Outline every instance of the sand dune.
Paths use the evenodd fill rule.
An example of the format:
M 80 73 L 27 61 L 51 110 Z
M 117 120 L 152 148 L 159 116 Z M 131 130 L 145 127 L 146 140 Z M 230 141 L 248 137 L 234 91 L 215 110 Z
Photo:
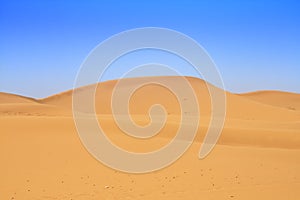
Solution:
M 286 120 L 299 120 L 299 113 L 292 112 L 283 110 L 278 108 L 271 107 L 269 106 L 274 104 L 271 102 L 262 104 L 262 100 L 258 102 L 252 100 L 252 99 L 248 94 L 238 95 L 227 92 L 226 91 L 228 107 L 227 112 L 229 117 L 227 118 L 267 120 L 271 121 L 275 120 L 279 121 Z M 178 107 L 178 102 L 167 89 L 166 89 L 153 84 L 142 88 L 132 97 L 130 109 L 132 114 L 147 114 L 149 107 L 155 103 L 159 103 L 165 106 L 170 114 L 180 114 L 180 110 Z M 98 114 L 111 114 L 111 110 L 110 108 L 112 91 L 117 82 L 118 81 L 109 81 L 98 84 L 95 99 L 97 111 Z M 205 82 L 202 80 L 190 77 L 186 77 L 194 89 L 198 99 L 201 112 L 201 115 L 207 116 L 210 115 L 210 97 Z M 71 109 L 72 105 L 72 90 L 68 91 L 39 100 L 40 103 L 62 107 Z M 282 94 L 282 101 L 285 100 L 286 105 L 293 105 L 296 107 L 298 102 L 296 98 L 300 96 L 300 94 L 295 94 L 293 95 L 288 95 L 284 98 Z M 138 84 L 141 79 L 139 78 L 135 78 L 131 79 L 126 79 L 120 87 L 127 87 L 127 85 Z M 148 81 L 154 81 L 157 79 L 167 79 L 170 81 L 176 81 L 176 77 L 148 77 Z M 275 99 L 272 92 L 270 96 L 266 95 L 264 102 Z M 89 89 L 89 86 L 79 89 L 84 93 L 85 89 Z M 159 94 L 159 96 L 153 95 L 153 92 Z
M 300 111 L 300 94 L 286 92 L 278 91 L 257 91 L 259 92 L 254 92 L 242 94 L 240 95 L 250 99 L 264 104 L 280 107 L 291 110 Z
M 51 105 L 44 104 L 42 103 L 37 99 L 30 98 L 22 96 L 12 94 L 4 93 L 0 93 L 0 116 L 16 116 L 20 115 L 29 116 L 56 116 L 54 117 L 60 116 L 67 115 L 71 116 L 71 110 Z
M 153 173 L 137 175 L 118 172 L 103 165 L 94 159 L 85 149 L 79 139 L 72 117 L 72 90 L 42 99 L 33 99 L 4 93 L 0 93 L 0 156 L 1 160 L 0 175 L 0 193 L 1 199 L 72 199 L 76 200 L 105 199 L 215 199 L 300 199 L 300 173 L 300 129 L 299 94 L 269 91 L 240 94 L 234 94 L 227 92 L 227 115 L 224 129 L 216 147 L 208 157 L 202 160 L 198 160 L 198 152 L 206 132 L 211 115 L 210 98 L 205 82 L 199 79 L 187 77 L 196 94 L 201 112 L 200 125 L 195 141 L 189 150 L 176 162 L 171 166 Z M 164 88 L 154 84 L 142 87 L 134 93 L 129 103 L 130 113 L 137 124 L 144 125 L 149 122 L 148 110 L 150 106 L 156 103 L 164 105 L 167 111 L 167 123 L 158 135 L 148 140 L 134 139 L 124 134 L 116 125 L 111 115 L 110 105 L 112 92 L 117 81 L 109 81 L 98 84 L 95 99 L 99 123 L 113 142 L 122 148 L 136 152 L 145 152 L 155 150 L 167 144 L 174 135 L 179 125 L 180 110 L 178 101 L 172 93 Z M 138 84 L 146 78 L 134 78 L 125 80 L 121 86 L 121 91 L 130 85 Z M 178 77 L 149 77 L 148 80 L 153 81 L 161 79 L 176 83 Z M 91 86 L 76 89 L 83 95 Z M 182 99 L 188 103 L 191 99 Z M 185 114 L 194 114 L 192 110 Z
M 226 144 L 242 146 L 252 146 L 300 149 L 300 113 L 282 104 L 297 106 L 297 101 L 298 94 L 293 94 L 281 92 L 272 92 L 263 92 L 243 94 L 233 94 L 226 91 L 227 103 L 227 112 L 225 124 L 222 136 L 219 140 L 219 144 Z M 112 141 L 126 149 L 135 151 L 138 149 L 142 152 L 146 152 L 150 150 L 143 144 L 149 143 L 154 147 L 166 145 L 158 142 L 161 137 L 166 138 L 170 138 L 174 137 L 180 121 L 179 117 L 181 113 L 179 103 L 175 96 L 166 88 L 153 84 L 149 84 L 138 89 L 132 96 L 129 103 L 129 108 L 132 119 L 139 125 L 145 125 L 150 122 L 149 113 L 149 108 L 153 105 L 158 103 L 164 106 L 167 112 L 167 122 L 164 128 L 160 132 L 159 136 L 146 141 L 134 140 L 131 142 L 135 145 L 127 146 L 122 144 L 122 140 L 130 138 L 122 132 L 115 122 L 112 116 L 111 103 L 113 90 L 117 83 L 117 79 L 97 84 L 97 88 L 95 94 L 95 106 L 99 121 L 104 131 L 109 132 L 108 136 Z M 64 117 L 72 117 L 72 95 L 73 89 L 65 92 L 42 99 L 33 99 L 2 93 L 3 99 L 0 105 L 0 115 L 7 116 L 41 116 Z M 198 99 L 200 111 L 200 127 L 195 141 L 202 142 L 211 118 L 211 107 L 210 96 L 206 84 L 203 80 L 191 77 L 186 77 L 193 88 Z M 178 77 L 145 77 L 139 78 L 124 79 L 120 87 L 120 92 L 126 91 L 127 86 L 138 85 L 144 80 L 155 82 L 163 79 L 172 82 L 178 82 Z M 93 88 L 92 85 L 76 89 L 81 94 L 85 97 L 85 92 Z M 259 94 L 259 101 L 252 99 Z M 190 99 L 184 99 L 184 103 L 189 103 Z M 184 114 L 193 114 L 194 110 L 190 110 L 190 112 Z M 273 105 L 280 102 L 278 107 Z M 281 97 L 276 101 L 276 96 Z M 142 148 L 135 148 L 140 145 Z M 125 101 L 121 99 L 121 104 Z
M 0 92 L 0 104 L 19 103 L 32 103 L 36 102 L 36 100 L 32 98 L 22 96 L 13 94 L 11 94 Z

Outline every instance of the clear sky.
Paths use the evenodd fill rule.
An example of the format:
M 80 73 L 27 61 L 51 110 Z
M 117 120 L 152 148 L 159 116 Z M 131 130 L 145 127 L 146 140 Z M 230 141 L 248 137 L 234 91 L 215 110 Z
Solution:
M 300 93 L 300 5 L 299 1 L 283 0 L 250 0 L 240 1 L 226 0 L 222 1 L 212 0 L 152 1 L 115 1 L 111 0 L 103 1 L 69 1 L 51 0 L 47 1 L 31 0 L 18 1 L 0 0 L 0 91 L 40 98 L 72 88 L 78 70 L 80 65 L 91 50 L 102 41 L 112 35 L 128 29 L 153 26 L 173 29 L 181 32 L 193 38 L 205 48 L 216 63 L 223 78 L 226 90 L 237 93 L 258 90 L 282 90 Z M 115 78 L 112 74 L 108 79 Z M 185 74 L 189 75 L 188 69 Z

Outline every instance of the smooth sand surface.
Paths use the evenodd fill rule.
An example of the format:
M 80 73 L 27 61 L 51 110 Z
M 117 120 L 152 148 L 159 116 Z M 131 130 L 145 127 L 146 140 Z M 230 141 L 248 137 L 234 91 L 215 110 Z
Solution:
M 0 199 L 56 199 L 60 200 L 139 199 L 181 199 L 296 199 L 300 199 L 300 94 L 295 94 L 276 91 L 267 91 L 242 94 L 234 94 L 227 92 L 227 115 L 224 129 L 218 143 L 209 156 L 202 160 L 198 159 L 199 150 L 207 129 L 211 116 L 210 99 L 205 82 L 199 79 L 188 77 L 190 83 L 196 92 L 201 112 L 200 126 L 195 140 L 190 148 L 180 159 L 170 166 L 155 172 L 144 174 L 130 174 L 117 171 L 105 166 L 93 158 L 82 145 L 77 133 L 72 116 L 72 91 L 68 91 L 43 99 L 33 99 L 4 93 L 0 93 L 0 157 L 1 161 L 0 172 Z M 112 91 L 117 81 L 109 81 L 98 84 L 96 95 L 96 110 L 99 123 L 106 132 L 108 137 L 117 145 L 129 151 L 138 152 L 144 152 L 156 150 L 168 143 L 175 134 L 179 124 L 180 109 L 176 98 L 166 89 L 155 84 L 146 86 L 136 91 L 130 100 L 129 107 L 132 117 L 138 125 L 146 125 L 149 121 L 148 110 L 150 106 L 156 103 L 164 105 L 167 111 L 167 123 L 158 135 L 148 140 L 135 139 L 124 134 L 116 125 L 111 114 L 110 104 Z M 138 84 L 143 78 L 127 79 L 121 87 Z M 148 77 L 149 80 L 163 79 L 175 83 L 178 77 Z M 83 94 L 90 86 L 78 89 Z

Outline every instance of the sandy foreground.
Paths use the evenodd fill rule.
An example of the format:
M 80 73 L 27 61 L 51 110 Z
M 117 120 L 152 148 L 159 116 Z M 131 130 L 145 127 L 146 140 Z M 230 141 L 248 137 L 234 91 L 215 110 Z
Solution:
M 170 166 L 155 172 L 144 174 L 134 174 L 124 173 L 110 168 L 102 164 L 91 156 L 80 142 L 72 116 L 72 90 L 38 100 L 0 92 L 0 199 L 46 199 L 70 200 L 129 199 L 181 199 L 300 199 L 300 94 L 275 91 L 266 91 L 243 94 L 234 94 L 227 92 L 227 115 L 224 129 L 216 146 L 210 154 L 201 161 L 198 157 L 198 153 L 207 129 L 211 112 L 209 95 L 204 81 L 189 76 L 188 80 L 196 92 L 201 112 L 200 126 L 196 138 L 187 152 L 177 161 Z M 144 125 L 150 121 L 147 112 L 150 106 L 156 103 L 164 105 L 167 111 L 167 123 L 158 135 L 148 140 L 141 140 L 132 138 L 122 133 L 115 124 L 111 114 L 110 105 L 111 96 L 116 80 L 98 84 L 96 95 L 96 110 L 99 123 L 106 132 L 108 137 L 117 145 L 129 151 L 136 152 L 146 152 L 156 150 L 168 143 L 175 134 L 179 124 L 180 111 L 176 98 L 167 89 L 154 85 L 144 86 L 133 95 L 129 105 L 132 116 L 137 124 Z M 123 85 L 138 84 L 141 78 L 127 79 Z M 150 80 L 164 79 L 175 82 L 178 77 L 151 77 Z M 87 88 L 81 88 L 82 92 Z

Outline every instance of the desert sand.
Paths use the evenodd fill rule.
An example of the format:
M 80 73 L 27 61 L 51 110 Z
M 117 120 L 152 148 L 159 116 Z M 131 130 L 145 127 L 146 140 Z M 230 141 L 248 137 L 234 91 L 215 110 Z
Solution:
M 177 161 L 170 166 L 155 172 L 143 174 L 130 174 L 114 170 L 102 164 L 91 156 L 80 142 L 72 116 L 72 90 L 41 99 L 34 99 L 0 92 L 0 157 L 1 161 L 0 172 L 0 199 L 46 199 L 70 200 L 131 199 L 155 200 L 166 199 L 178 200 L 185 199 L 286 199 L 300 199 L 300 94 L 277 91 L 262 91 L 243 94 L 234 94 L 227 91 L 227 114 L 224 128 L 218 143 L 209 156 L 201 160 L 198 157 L 198 152 L 206 132 L 211 112 L 209 95 L 205 81 L 196 78 L 187 77 L 195 91 L 198 99 L 201 112 L 200 126 L 194 142 L 187 152 Z M 112 91 L 117 81 L 108 81 L 98 84 L 96 95 L 96 110 L 99 123 L 113 142 L 128 151 L 139 152 L 153 151 L 167 144 L 174 135 L 178 126 L 180 111 L 176 98 L 167 89 L 154 85 L 149 85 L 137 90 L 130 101 L 130 111 L 134 120 L 141 125 L 149 123 L 148 110 L 151 105 L 158 103 L 164 105 L 168 113 L 166 125 L 158 135 L 148 140 L 133 139 L 120 131 L 112 119 L 110 105 Z M 123 88 L 130 84 L 137 84 L 141 78 L 133 78 L 125 80 Z M 177 77 L 148 77 L 148 80 L 163 79 L 176 82 Z M 79 88 L 83 91 L 90 86 Z

